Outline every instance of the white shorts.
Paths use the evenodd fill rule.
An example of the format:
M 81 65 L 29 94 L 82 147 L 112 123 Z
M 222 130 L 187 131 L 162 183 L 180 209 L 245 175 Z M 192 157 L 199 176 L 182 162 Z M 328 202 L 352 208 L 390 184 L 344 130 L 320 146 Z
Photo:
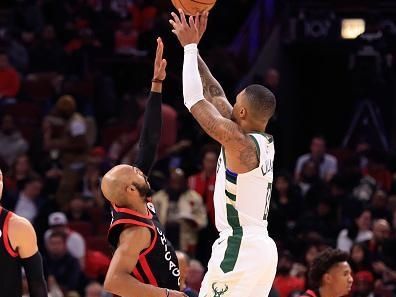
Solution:
M 199 297 L 267 297 L 271 289 L 275 276 L 277 267 L 278 257 L 277 249 L 274 241 L 269 237 L 266 229 L 259 227 L 243 227 L 243 232 L 223 231 L 213 245 L 211 258 L 208 264 L 208 270 L 203 280 L 199 294 Z

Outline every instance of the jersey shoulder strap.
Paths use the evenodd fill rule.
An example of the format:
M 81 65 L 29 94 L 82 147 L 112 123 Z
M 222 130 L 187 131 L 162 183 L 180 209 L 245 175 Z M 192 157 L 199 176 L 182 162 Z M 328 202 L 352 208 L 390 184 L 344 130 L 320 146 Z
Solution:
M 112 204 L 112 209 L 111 211 L 112 215 L 112 219 L 108 234 L 108 240 L 114 249 L 117 247 L 120 234 L 126 226 L 136 226 L 147 227 L 150 231 L 153 239 L 155 236 L 155 227 L 153 221 L 153 215 L 149 210 L 147 215 L 143 215 L 132 210 L 125 208 L 120 208 Z
M 271 135 L 263 133 L 250 133 L 249 135 L 250 137 L 253 141 L 255 145 L 257 153 L 257 155 L 259 158 L 259 162 L 262 163 L 270 157 L 273 152 L 272 153 L 273 147 L 273 138 Z

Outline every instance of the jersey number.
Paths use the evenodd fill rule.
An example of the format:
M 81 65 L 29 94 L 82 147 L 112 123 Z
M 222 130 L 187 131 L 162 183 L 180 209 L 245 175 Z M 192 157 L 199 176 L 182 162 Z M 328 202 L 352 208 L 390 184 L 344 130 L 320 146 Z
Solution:
M 266 200 L 265 209 L 263 219 L 266 220 L 267 220 L 269 211 L 270 202 L 272 190 L 272 183 L 268 183 L 267 189 Z

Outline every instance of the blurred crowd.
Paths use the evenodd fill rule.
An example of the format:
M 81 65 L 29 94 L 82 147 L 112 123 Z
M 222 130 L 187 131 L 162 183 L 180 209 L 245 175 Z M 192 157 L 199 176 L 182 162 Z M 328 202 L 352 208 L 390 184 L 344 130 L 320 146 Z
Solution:
M 157 160 L 150 182 L 155 192 L 152 199 L 168 237 L 179 252 L 183 274 L 182 285 L 198 292 L 211 250 L 211 245 L 217 236 L 214 224 L 213 197 L 219 146 L 207 137 L 184 108 L 181 97 L 181 51 L 170 31 L 168 23 L 170 1 L 128 0 L 24 0 L 1 12 L 3 19 L 8 19 L 0 28 L 0 166 L 4 172 L 5 186 L 2 205 L 32 222 L 37 233 L 51 297 L 80 296 L 92 297 L 105 296 L 101 285 L 110 262 L 111 252 L 106 237 L 110 219 L 109 207 L 101 195 L 100 184 L 103 174 L 117 163 L 133 163 L 135 155 L 152 71 L 152 59 L 156 36 L 161 36 L 165 43 L 165 54 L 170 61 L 162 106 L 163 128 Z M 306 145 L 306 152 L 284 169 L 276 167 L 269 219 L 269 231 L 279 248 L 279 265 L 272 296 L 291 297 L 307 288 L 307 268 L 319 251 L 328 246 L 337 247 L 350 253 L 350 262 L 354 272 L 355 282 L 351 297 L 393 296 L 396 292 L 396 163 L 392 156 L 373 147 L 369 139 L 361 138 L 353 149 L 327 148 L 325 135 L 312 135 L 311 143 Z M 211 39 L 211 31 L 203 47 L 212 48 L 207 54 L 208 63 L 229 93 L 233 93 L 241 67 L 224 46 L 232 34 L 232 29 L 216 42 Z M 247 13 L 250 1 L 235 0 L 221 6 L 222 13 Z M 276 93 L 280 78 L 277 69 L 271 69 L 257 79 Z M 243 18 L 230 18 L 230 27 L 237 28 Z M 278 134 L 276 118 L 270 125 L 270 133 Z M 214 19 L 209 26 L 216 27 L 222 20 Z

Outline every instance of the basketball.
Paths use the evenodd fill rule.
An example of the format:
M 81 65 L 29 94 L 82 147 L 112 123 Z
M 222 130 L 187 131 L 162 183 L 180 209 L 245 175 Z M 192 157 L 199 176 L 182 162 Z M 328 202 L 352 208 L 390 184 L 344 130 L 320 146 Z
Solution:
M 205 11 L 209 11 L 215 4 L 216 0 L 172 0 L 173 5 L 178 9 L 182 9 L 186 15 L 196 15 L 197 13 L 201 13 Z

